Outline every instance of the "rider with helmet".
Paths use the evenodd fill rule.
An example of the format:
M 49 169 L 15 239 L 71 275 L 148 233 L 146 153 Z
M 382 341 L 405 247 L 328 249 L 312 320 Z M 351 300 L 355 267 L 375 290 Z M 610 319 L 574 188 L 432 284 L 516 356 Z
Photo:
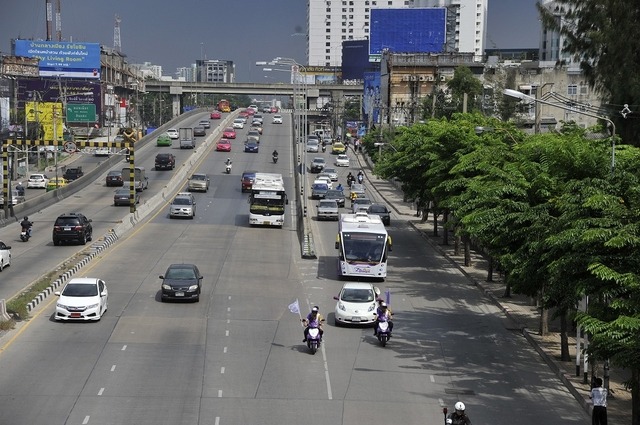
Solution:
M 393 314 L 391 310 L 383 300 L 379 300 L 379 305 L 376 311 L 376 322 L 382 321 L 383 322 L 388 322 L 389 336 L 390 337 L 393 330 L 393 324 L 392 319 Z M 377 336 L 377 331 L 378 325 L 374 326 L 374 336 Z
M 273 157 L 277 158 L 278 156 L 278 151 L 274 149 L 273 154 L 272 152 L 272 157 Z
M 231 165 L 231 163 L 232 163 L 230 158 L 227 158 L 225 162 L 226 165 Z
M 21 228 L 28 233 L 29 236 L 31 236 L 31 228 L 33 224 L 30 220 L 29 222 L 28 216 L 24 216 L 23 221 L 20 222 Z
M 463 402 L 458 401 L 454 407 L 455 411 L 449 414 L 446 420 L 446 424 L 451 425 L 471 425 L 471 422 L 469 418 L 465 413 L 465 406 Z
M 306 318 L 300 320 L 306 325 L 304 332 L 304 337 L 303 342 L 307 341 L 309 330 L 311 328 L 319 328 L 320 338 L 321 340 L 323 335 L 322 322 L 325 320 L 319 312 L 319 306 L 314 306 L 311 311 Z

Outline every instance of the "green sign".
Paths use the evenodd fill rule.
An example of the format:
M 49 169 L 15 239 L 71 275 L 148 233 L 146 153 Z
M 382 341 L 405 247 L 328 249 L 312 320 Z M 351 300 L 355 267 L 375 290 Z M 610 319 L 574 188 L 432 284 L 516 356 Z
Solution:
M 66 104 L 66 122 L 96 122 L 96 108 L 95 104 Z

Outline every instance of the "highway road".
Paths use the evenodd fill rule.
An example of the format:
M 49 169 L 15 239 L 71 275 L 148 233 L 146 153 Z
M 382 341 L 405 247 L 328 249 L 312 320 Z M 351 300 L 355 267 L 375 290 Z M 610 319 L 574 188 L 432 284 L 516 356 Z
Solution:
M 334 297 L 341 286 L 336 274 L 335 223 L 311 220 L 318 260 L 302 259 L 291 213 L 282 229 L 248 227 L 247 195 L 240 192 L 240 175 L 245 168 L 284 174 L 288 192 L 293 194 L 294 154 L 291 149 L 291 116 L 285 115 L 285 125 L 266 124 L 259 154 L 243 153 L 241 136 L 234 144 L 232 153 L 207 152 L 196 167 L 212 177 L 209 193 L 198 194 L 195 220 L 169 220 L 166 204 L 79 272 L 79 276 L 103 277 L 109 288 L 109 310 L 99 323 L 54 323 L 55 296 L 42 303 L 30 320 L 0 339 L 0 422 L 15 425 L 85 424 L 284 425 L 360 425 L 364 423 L 443 424 L 442 408 L 462 399 L 474 424 L 584 424 L 589 418 L 519 333 L 511 330 L 505 317 L 453 266 L 433 250 L 407 224 L 393 215 L 390 229 L 394 242 L 387 281 L 377 283 L 381 290 L 391 290 L 391 306 L 396 314 L 394 336 L 385 349 L 380 347 L 370 328 L 336 328 L 333 324 Z M 53 247 L 50 240 L 51 221 L 59 212 L 82 208 L 94 221 L 96 236 L 127 214 L 110 206 L 112 189 L 104 188 L 100 182 L 42 212 L 33 238 L 27 245 L 12 241 L 18 233 L 0 229 L 0 238 L 9 239 L 17 254 L 14 265 L 2 272 L 2 289 L 7 276 L 13 291 L 81 246 Z M 170 263 L 189 262 L 197 264 L 205 277 L 200 303 L 160 303 L 158 278 Z M 307 353 L 298 316 L 286 308 L 297 298 L 303 310 L 316 303 L 327 318 L 324 344 L 316 356 Z M 172 172 L 154 172 L 149 190 L 157 190 Z M 148 170 L 158 148 L 142 149 L 142 160 Z M 233 161 L 233 174 L 223 175 L 223 161 L 229 155 Z M 274 146 L 280 153 L 280 161 L 273 165 L 270 156 Z M 313 214 L 315 202 L 309 200 L 309 211 Z M 347 169 L 340 170 L 343 186 Z

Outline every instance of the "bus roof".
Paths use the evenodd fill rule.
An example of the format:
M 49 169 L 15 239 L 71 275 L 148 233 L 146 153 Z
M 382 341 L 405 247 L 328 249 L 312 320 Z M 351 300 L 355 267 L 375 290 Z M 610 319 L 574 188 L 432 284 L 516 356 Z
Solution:
M 341 231 L 372 231 L 386 233 L 386 229 L 379 216 L 375 215 L 369 215 L 365 213 L 357 213 L 355 214 L 341 214 L 339 225 Z
M 281 174 L 273 173 L 264 173 L 260 172 L 255 174 L 255 179 L 252 185 L 252 191 L 261 190 L 273 190 L 284 191 L 284 183 L 283 178 Z

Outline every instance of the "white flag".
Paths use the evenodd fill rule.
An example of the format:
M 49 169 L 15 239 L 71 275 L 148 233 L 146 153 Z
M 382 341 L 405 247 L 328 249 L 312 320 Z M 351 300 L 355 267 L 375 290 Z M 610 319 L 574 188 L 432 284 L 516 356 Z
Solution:
M 295 302 L 291 303 L 288 307 L 290 312 L 293 313 L 300 313 L 300 311 L 298 299 L 296 299 Z

